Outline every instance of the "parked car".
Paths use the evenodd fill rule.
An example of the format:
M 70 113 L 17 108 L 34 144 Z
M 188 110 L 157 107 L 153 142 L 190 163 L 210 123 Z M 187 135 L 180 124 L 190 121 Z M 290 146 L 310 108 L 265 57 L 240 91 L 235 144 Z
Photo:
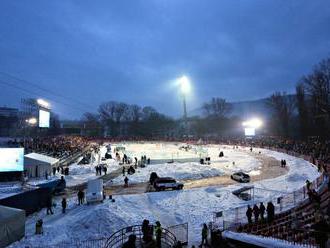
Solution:
M 97 179 L 89 181 L 88 181 L 86 197 L 86 200 L 87 204 L 95 202 L 103 202 L 103 179 Z
M 250 182 L 250 176 L 247 174 L 243 172 L 237 172 L 235 173 L 234 173 L 231 175 L 231 179 L 239 182 L 244 183 Z
M 184 185 L 183 184 L 178 182 L 174 179 L 169 177 L 165 177 L 161 178 L 158 178 L 154 180 L 154 187 L 156 191 L 166 190 L 167 189 L 178 190 L 182 190 Z

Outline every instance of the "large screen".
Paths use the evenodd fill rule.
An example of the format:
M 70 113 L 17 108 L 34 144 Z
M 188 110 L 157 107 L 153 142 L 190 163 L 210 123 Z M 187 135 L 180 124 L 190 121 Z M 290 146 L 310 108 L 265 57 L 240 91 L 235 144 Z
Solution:
M 49 128 L 50 118 L 50 113 L 47 111 L 43 110 L 39 110 L 39 127 L 44 128 Z
M 255 128 L 245 128 L 245 136 L 255 136 Z
M 0 148 L 0 172 L 4 172 L 23 171 L 24 169 L 24 148 Z

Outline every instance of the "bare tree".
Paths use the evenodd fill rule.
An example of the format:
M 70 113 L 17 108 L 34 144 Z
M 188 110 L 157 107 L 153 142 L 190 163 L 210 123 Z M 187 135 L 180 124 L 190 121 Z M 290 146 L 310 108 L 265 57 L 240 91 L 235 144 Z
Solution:
M 309 122 L 310 124 L 308 109 L 306 95 L 305 91 L 305 87 L 303 83 L 299 83 L 296 87 L 296 105 L 298 112 L 298 117 L 300 132 L 300 136 L 304 138 L 308 136 L 309 134 Z
M 269 98 L 267 103 L 273 111 L 273 122 L 276 126 L 280 135 L 287 136 L 289 135 L 289 124 L 294 108 L 295 103 L 293 98 L 287 95 L 285 92 L 281 94 L 280 92 L 276 92 Z
M 230 113 L 231 109 L 231 105 L 228 103 L 227 103 L 225 99 L 219 98 L 212 98 L 210 102 L 207 102 L 203 104 L 202 108 L 205 114 L 209 117 L 215 117 L 222 118 L 226 117 L 227 114 Z

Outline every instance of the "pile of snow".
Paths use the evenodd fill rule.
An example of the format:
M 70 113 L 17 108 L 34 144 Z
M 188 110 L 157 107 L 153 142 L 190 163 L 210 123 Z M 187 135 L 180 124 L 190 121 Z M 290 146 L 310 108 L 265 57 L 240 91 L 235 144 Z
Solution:
M 104 161 L 100 160 L 104 157 L 107 150 L 106 146 L 101 146 L 100 148 L 100 152 L 97 154 L 93 153 L 92 156 L 91 163 L 89 164 L 78 164 L 78 163 L 81 159 L 81 158 L 77 161 L 77 163 L 74 163 L 69 166 L 69 175 L 65 177 L 66 183 L 68 187 L 82 184 L 87 182 L 87 181 L 95 179 L 99 177 L 96 173 L 95 167 L 101 163 L 102 165 L 107 167 L 107 173 L 110 173 L 120 168 L 119 163 L 119 162 L 113 159 L 108 159 Z M 115 157 L 114 154 L 112 154 L 112 157 Z
M 32 245 L 45 246 L 54 244 L 58 244 L 64 240 L 77 239 L 83 240 L 101 237 L 108 237 L 114 232 L 129 225 L 141 224 L 144 218 L 148 219 L 153 223 L 158 219 L 164 227 L 188 222 L 189 228 L 189 244 L 199 244 L 202 224 L 212 221 L 214 212 L 223 211 L 248 204 L 251 202 L 242 201 L 231 193 L 234 190 L 240 188 L 239 184 L 226 187 L 208 187 L 179 191 L 168 191 L 142 194 L 114 196 L 116 203 L 106 200 L 103 204 L 86 206 L 77 206 L 76 197 L 69 199 L 69 207 L 68 212 L 64 215 L 60 213 L 60 206 L 56 207 L 56 213 L 52 216 L 45 216 L 45 209 L 28 218 L 26 226 L 27 238 L 14 244 L 13 247 L 26 247 L 26 245 Z M 308 162 L 288 155 L 261 149 L 262 153 L 268 156 L 272 156 L 278 160 L 286 159 L 289 170 L 288 174 L 286 175 L 254 183 L 254 186 L 269 190 L 268 194 L 264 196 L 258 196 L 258 200 L 268 200 L 272 193 L 271 190 L 285 191 L 289 192 L 302 187 L 305 183 L 305 174 L 312 181 L 319 175 L 316 169 Z M 44 235 L 40 236 L 34 235 L 34 231 L 35 221 L 41 217 L 44 219 Z M 231 216 L 223 216 L 227 219 Z M 277 195 L 278 191 L 272 194 Z M 292 178 L 296 180 L 287 180 Z

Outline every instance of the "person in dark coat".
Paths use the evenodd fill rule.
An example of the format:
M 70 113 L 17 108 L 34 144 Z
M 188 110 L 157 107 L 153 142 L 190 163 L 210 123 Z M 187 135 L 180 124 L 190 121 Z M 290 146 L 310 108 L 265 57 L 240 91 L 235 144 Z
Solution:
M 265 208 L 264 204 L 261 202 L 259 207 L 261 220 L 263 221 L 264 219 L 264 214 L 266 209 Z
M 142 231 L 143 237 L 143 241 L 146 242 L 148 241 L 149 231 L 149 220 L 145 219 L 144 218 L 142 225 Z
M 125 175 L 125 167 L 123 165 L 122 171 L 124 177 Z
M 135 241 L 136 243 L 136 235 L 132 234 L 130 235 L 129 236 L 128 241 L 123 244 L 122 248 L 136 248 Z
M 128 187 L 128 182 L 129 180 L 127 176 L 126 176 L 124 180 L 124 187 Z
M 268 202 L 267 207 L 267 216 L 268 222 L 272 222 L 274 218 L 275 212 L 275 208 L 272 202 Z
M 258 222 L 258 218 L 259 218 L 260 211 L 257 205 L 255 204 L 253 208 L 253 212 L 256 224 Z
M 52 198 L 50 195 L 47 199 L 46 203 L 47 211 L 47 215 L 49 215 L 49 213 L 53 215 L 52 206 Z
M 53 172 L 53 176 L 55 176 L 56 172 L 56 167 L 54 167 L 52 168 Z
M 105 166 L 104 165 L 103 169 L 105 176 L 107 173 L 107 167 Z
M 253 211 L 251 207 L 250 206 L 249 204 L 246 212 L 246 214 L 248 221 L 248 223 L 251 224 L 252 222 L 252 215 Z
M 202 239 L 200 247 L 202 247 L 204 244 L 205 241 L 205 245 L 208 246 L 208 238 L 207 240 L 208 234 L 208 229 L 206 223 L 203 224 L 202 235 Z
M 63 198 L 61 203 L 62 205 L 62 213 L 64 214 L 66 210 L 67 206 L 67 202 L 66 198 Z
M 156 225 L 155 229 L 156 239 L 157 248 L 161 248 L 161 241 L 162 229 L 161 225 L 159 221 L 156 221 Z
M 78 194 L 78 203 L 79 205 L 83 204 L 84 200 L 84 192 L 81 190 L 79 190 L 77 196 Z
M 311 189 L 312 183 L 308 180 L 306 180 L 306 185 L 307 191 L 310 191 Z

